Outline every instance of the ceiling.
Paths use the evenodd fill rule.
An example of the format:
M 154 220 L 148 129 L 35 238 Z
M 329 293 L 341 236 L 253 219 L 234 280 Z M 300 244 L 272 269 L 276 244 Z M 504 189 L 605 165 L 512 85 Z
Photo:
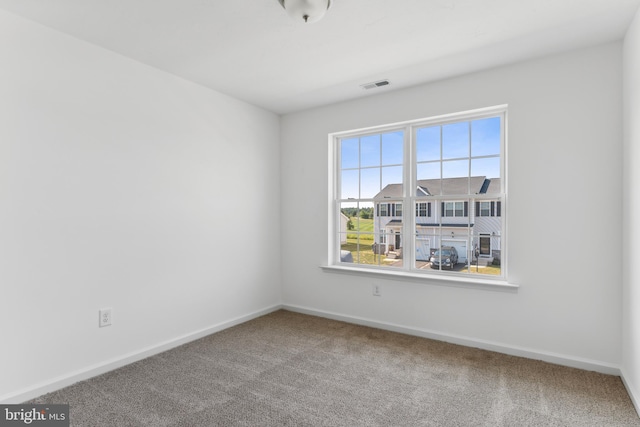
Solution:
M 574 48 L 621 39 L 640 4 L 639 0 L 335 0 L 323 19 L 311 25 L 292 21 L 276 0 L 0 0 L 0 8 L 160 69 L 280 114 L 383 92 Z M 359 85 L 387 78 L 391 85 L 365 91 Z

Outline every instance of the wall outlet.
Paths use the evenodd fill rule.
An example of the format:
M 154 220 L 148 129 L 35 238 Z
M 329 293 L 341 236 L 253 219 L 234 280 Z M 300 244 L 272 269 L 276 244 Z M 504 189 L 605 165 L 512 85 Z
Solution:
M 110 326 L 112 322 L 112 309 L 110 308 L 106 308 L 104 309 L 100 309 L 99 312 L 99 327 L 101 327 Z
M 379 284 L 375 284 L 375 282 L 372 286 L 372 292 L 373 296 L 381 296 L 381 287 Z

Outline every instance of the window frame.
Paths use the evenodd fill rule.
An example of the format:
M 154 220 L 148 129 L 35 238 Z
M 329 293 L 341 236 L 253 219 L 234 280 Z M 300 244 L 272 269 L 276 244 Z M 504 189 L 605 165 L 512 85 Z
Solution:
M 329 248 L 327 268 L 336 268 L 358 273 L 424 279 L 430 279 L 512 287 L 507 281 L 508 252 L 506 239 L 507 219 L 507 173 L 508 105 L 491 107 L 450 114 L 351 131 L 330 134 L 329 179 L 330 189 L 329 212 Z M 401 267 L 387 267 L 378 265 L 360 264 L 346 265 L 340 261 L 340 244 L 334 218 L 340 211 L 340 205 L 346 199 L 339 199 L 341 184 L 341 162 L 340 141 L 344 139 L 385 133 L 403 130 L 403 178 L 402 199 L 391 202 L 413 207 L 410 209 L 403 209 L 402 226 L 403 251 L 408 254 Z M 443 126 L 449 124 L 468 121 L 473 121 L 500 116 L 500 188 L 498 192 L 483 194 L 481 199 L 469 194 L 453 197 L 443 195 L 425 200 L 408 190 L 417 186 L 416 133 L 418 129 L 433 126 Z M 419 214 L 418 203 L 426 203 L 425 210 L 431 202 L 439 203 L 447 201 L 468 201 L 466 217 L 470 218 L 478 216 L 473 208 L 476 201 L 483 201 L 490 198 L 501 204 L 501 275 L 495 276 L 464 273 L 433 271 L 420 271 L 415 267 L 416 257 L 415 240 L 417 236 L 415 232 L 417 224 L 416 218 L 428 218 Z M 469 226 L 467 241 L 472 242 L 474 238 L 480 238 Z M 373 197 L 368 199 L 357 199 L 358 202 L 367 202 L 376 203 Z M 469 160 L 483 156 L 472 156 L 470 151 Z M 442 211 L 440 218 L 445 218 Z M 440 219 L 441 230 L 443 225 Z

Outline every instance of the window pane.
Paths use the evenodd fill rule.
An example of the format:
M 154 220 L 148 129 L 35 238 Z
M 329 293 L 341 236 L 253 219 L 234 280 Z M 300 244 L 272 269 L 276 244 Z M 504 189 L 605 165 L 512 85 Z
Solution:
M 374 256 L 372 249 L 374 238 L 373 234 L 358 234 L 356 239 L 350 242 L 353 246 L 353 251 L 354 262 L 360 264 L 379 264 L 379 257 Z
M 415 240 L 414 244 L 416 249 L 416 262 L 415 267 L 419 269 L 428 268 L 432 252 L 432 245 L 435 236 L 430 235 L 426 234 L 419 228 L 415 236 Z
M 359 198 L 359 170 L 346 170 L 342 172 L 341 181 L 341 192 L 340 196 L 342 199 L 353 198 Z
M 478 120 L 471 122 L 472 134 L 472 156 L 496 155 L 500 155 L 500 131 L 501 133 L 500 117 L 494 117 L 480 120 Z
M 443 154 L 442 158 L 445 159 L 469 157 L 469 122 L 463 122 L 461 123 L 456 123 L 442 126 L 443 138 Z
M 391 167 L 382 167 L 382 188 L 384 188 L 389 184 L 402 184 L 403 180 L 402 173 L 403 175 L 403 171 L 401 166 L 395 166 Z M 399 196 L 402 196 L 402 186 L 400 186 Z
M 481 233 L 483 234 L 476 234 L 473 238 L 473 248 L 471 261 L 468 270 L 469 274 L 492 275 L 501 275 L 501 239 L 499 234 Z
M 380 135 L 373 135 L 360 138 L 360 149 L 361 159 L 360 165 L 361 167 L 372 166 L 379 166 L 381 153 L 380 152 Z
M 352 233 L 356 226 L 358 218 L 358 207 L 357 203 L 341 203 L 339 211 L 339 232 L 345 236 L 340 236 L 346 238 L 349 233 Z M 341 237 L 341 241 L 343 240 Z
M 403 132 L 399 131 L 382 135 L 382 165 L 401 165 L 403 162 Z
M 367 169 L 361 169 L 361 191 L 360 198 L 372 198 L 381 191 L 380 184 L 380 168 L 369 168 Z
M 435 162 L 433 163 L 419 163 L 417 166 L 417 180 L 434 179 L 441 179 L 441 173 L 440 168 L 441 162 Z
M 432 160 L 440 160 L 440 136 L 441 126 L 434 126 L 436 127 L 419 128 L 416 133 L 416 158 L 418 162 Z
M 447 161 L 442 163 L 442 170 L 443 178 L 469 177 L 469 160 L 456 160 L 454 161 Z M 464 193 L 466 194 L 467 189 Z
M 359 205 L 358 215 L 359 217 L 359 228 L 356 230 L 359 232 L 373 232 L 374 206 L 373 202 L 360 202 Z
M 341 166 L 343 169 L 348 168 L 357 168 L 359 165 L 359 140 L 356 138 L 352 138 L 350 139 L 344 139 L 340 141 L 341 147 Z
M 471 159 L 471 176 L 484 176 L 488 178 L 500 178 L 500 157 L 490 157 L 492 158 Z

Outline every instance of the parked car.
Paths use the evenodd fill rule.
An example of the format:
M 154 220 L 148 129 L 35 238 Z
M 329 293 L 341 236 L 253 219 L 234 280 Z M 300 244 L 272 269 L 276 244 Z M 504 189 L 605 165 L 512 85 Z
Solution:
M 340 255 L 340 260 L 341 262 L 345 262 L 352 263 L 353 261 L 353 257 L 351 252 L 346 250 L 341 250 Z
M 457 251 L 455 247 L 448 246 L 444 246 L 437 250 L 436 250 L 430 259 L 431 264 L 431 268 L 439 270 L 442 265 L 442 269 L 447 268 L 453 270 L 458 261 L 458 255 Z

